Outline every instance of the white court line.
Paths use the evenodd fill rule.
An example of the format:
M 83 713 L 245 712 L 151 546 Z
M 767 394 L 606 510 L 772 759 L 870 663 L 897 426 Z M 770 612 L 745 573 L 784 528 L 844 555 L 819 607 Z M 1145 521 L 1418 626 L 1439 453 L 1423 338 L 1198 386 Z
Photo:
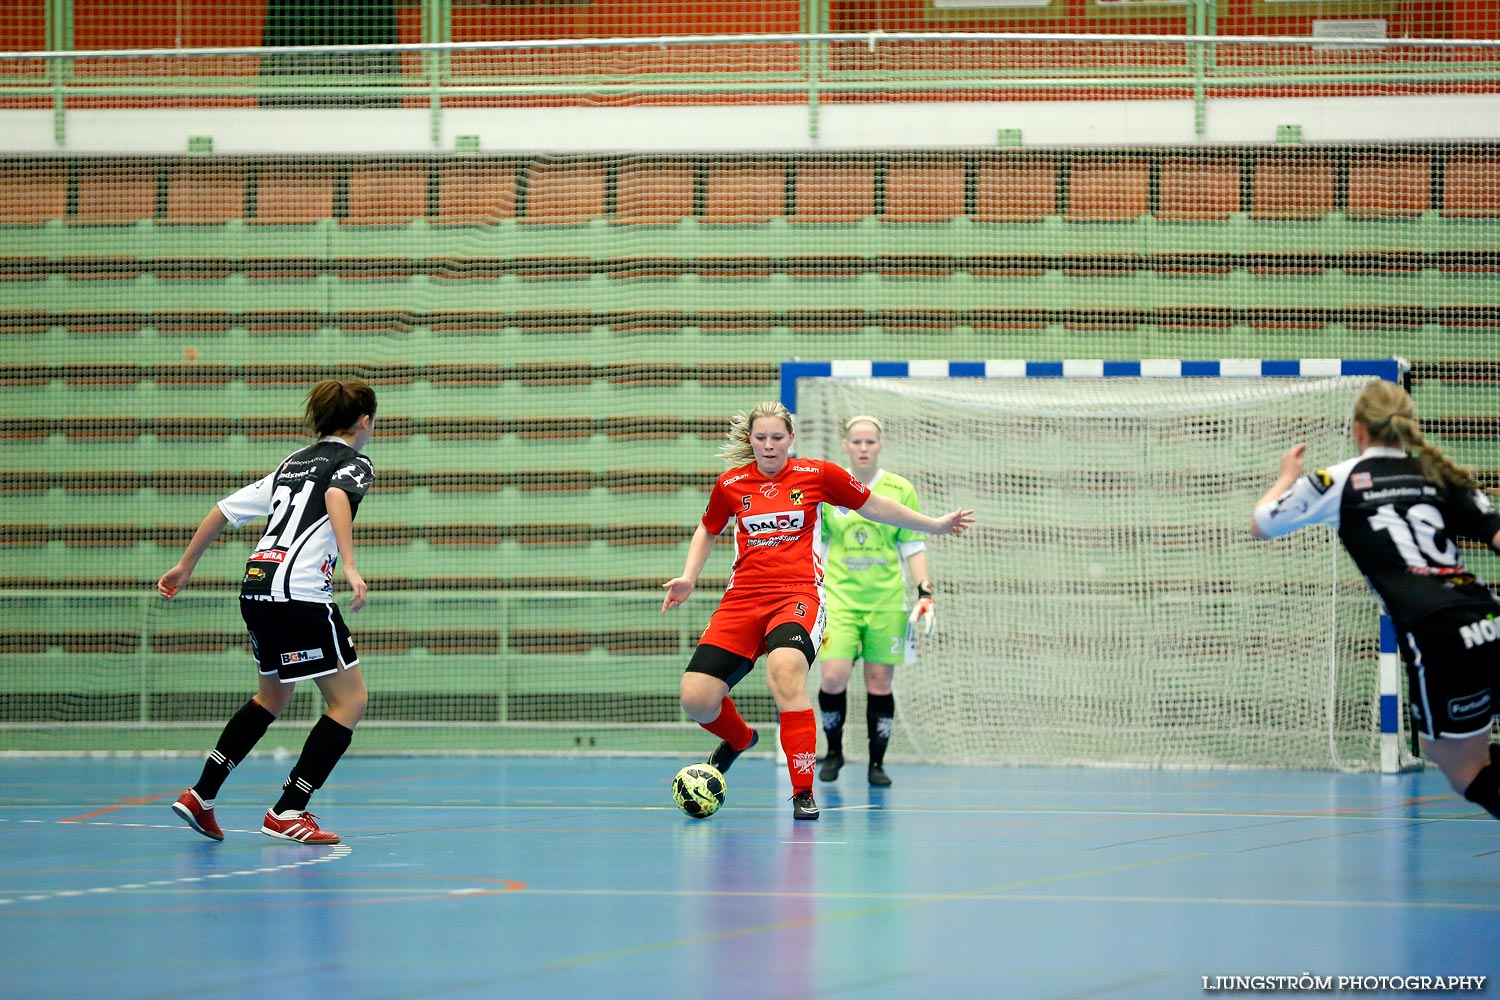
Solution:
M 351 854 L 352 849 L 348 844 L 340 843 L 329 847 L 316 856 L 280 865 L 195 876 L 102 886 L 0 897 L 0 906 L 11 905 L 20 902 L 38 902 L 84 895 L 182 885 L 207 881 L 290 871 L 300 867 L 327 863 L 345 858 Z M 59 825 L 140 827 L 178 830 L 183 828 L 176 824 L 138 824 L 95 822 L 70 822 Z M 40 820 L 21 820 L 15 822 L 30 823 L 57 822 Z M 0 818 L 0 823 L 9 822 Z

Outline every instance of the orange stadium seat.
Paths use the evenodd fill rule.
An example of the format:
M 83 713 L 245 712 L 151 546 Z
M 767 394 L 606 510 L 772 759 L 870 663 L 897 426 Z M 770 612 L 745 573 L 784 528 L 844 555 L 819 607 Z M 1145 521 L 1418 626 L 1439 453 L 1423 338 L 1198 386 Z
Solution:
M 392 163 L 357 164 L 351 168 L 348 181 L 348 213 L 346 221 L 351 224 L 402 225 L 427 215 L 428 167 L 423 163 L 390 164 Z
M 24 162 L 7 165 L 0 179 L 0 224 L 34 224 L 65 216 L 67 207 L 68 169 L 66 164 L 53 162 Z
M 795 169 L 795 210 L 791 217 L 793 221 L 815 223 L 842 223 L 855 222 L 874 213 L 874 163 L 868 160 L 834 161 L 808 160 L 799 163 Z
M 477 161 L 444 164 L 439 167 L 437 222 L 447 224 L 478 225 L 515 217 L 520 164 L 514 161 Z
M 335 180 L 334 168 L 328 165 L 308 163 L 295 166 L 273 166 L 262 168 L 257 179 L 255 222 L 271 224 L 305 224 L 332 217 Z
M 1444 171 L 1442 216 L 1450 217 L 1500 217 L 1500 161 L 1494 154 L 1462 153 L 1449 156 Z
M 246 168 L 240 163 L 190 163 L 172 167 L 169 177 L 165 222 L 181 224 L 216 224 L 245 217 Z
M 602 163 L 570 161 L 533 162 L 528 171 L 526 189 L 526 212 L 520 221 L 536 223 L 582 223 L 605 216 L 606 169 Z
M 81 222 L 107 224 L 132 223 L 153 218 L 156 213 L 157 189 L 157 170 L 155 164 L 120 162 L 81 165 L 78 175 L 78 197 L 76 219 Z
M 1241 197 L 1241 164 L 1238 156 L 1169 156 L 1163 161 L 1160 176 L 1159 203 L 1156 214 L 1158 218 L 1181 221 L 1222 221 L 1239 210 Z
M 1065 217 L 1070 221 L 1129 221 L 1145 214 L 1149 211 L 1150 165 L 1144 158 L 1098 158 L 1085 156 L 1073 160 L 1069 174 L 1068 201 Z
M 1356 157 L 1349 163 L 1346 212 L 1352 218 L 1414 217 L 1426 212 L 1431 206 L 1432 163 L 1426 155 L 1375 155 Z
M 981 162 L 978 171 L 974 220 L 985 222 L 1036 222 L 1053 215 L 1057 212 L 1057 163 L 1051 158 L 1013 157 L 1007 156 Z
M 1251 217 L 1259 220 L 1314 220 L 1322 218 L 1335 209 L 1335 172 L 1333 158 L 1325 154 L 1288 153 L 1257 157 L 1252 168 L 1252 182 Z
M 778 161 L 736 161 L 710 164 L 707 171 L 707 187 L 705 205 L 705 221 L 723 223 L 757 223 L 785 215 L 786 187 L 786 164 Z
M 946 221 L 964 214 L 965 164 L 957 159 L 899 160 L 890 163 L 887 169 L 884 218 L 891 222 L 931 222 Z
M 660 224 L 676 222 L 694 214 L 694 164 L 684 161 L 644 161 L 628 159 L 620 163 L 617 174 L 615 220 L 623 223 Z

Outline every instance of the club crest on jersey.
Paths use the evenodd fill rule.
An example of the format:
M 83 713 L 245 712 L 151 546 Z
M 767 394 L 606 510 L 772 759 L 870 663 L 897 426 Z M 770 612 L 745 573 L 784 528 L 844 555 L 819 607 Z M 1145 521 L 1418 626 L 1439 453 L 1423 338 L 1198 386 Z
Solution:
M 1320 494 L 1326 492 L 1332 485 L 1332 477 L 1327 469 L 1319 469 L 1307 476 L 1307 478 L 1315 490 Z
M 1351 475 L 1351 484 L 1355 489 L 1364 490 L 1373 488 L 1373 482 L 1370 474 L 1363 472 L 1356 472 Z
M 790 494 L 791 502 L 795 505 L 803 505 L 803 491 L 800 489 L 793 489 Z
M 740 518 L 741 529 L 748 534 L 753 535 L 801 531 L 805 523 L 805 511 L 801 510 L 786 511 L 747 515 Z

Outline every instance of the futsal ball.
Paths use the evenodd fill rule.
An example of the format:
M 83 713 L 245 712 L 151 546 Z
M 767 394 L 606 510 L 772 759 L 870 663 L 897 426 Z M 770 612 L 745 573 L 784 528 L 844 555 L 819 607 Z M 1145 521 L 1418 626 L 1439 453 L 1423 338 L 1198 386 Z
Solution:
M 672 785 L 674 799 L 681 810 L 690 817 L 705 818 L 716 812 L 723 803 L 725 795 L 725 778 L 719 770 L 705 762 L 684 766 L 674 777 Z

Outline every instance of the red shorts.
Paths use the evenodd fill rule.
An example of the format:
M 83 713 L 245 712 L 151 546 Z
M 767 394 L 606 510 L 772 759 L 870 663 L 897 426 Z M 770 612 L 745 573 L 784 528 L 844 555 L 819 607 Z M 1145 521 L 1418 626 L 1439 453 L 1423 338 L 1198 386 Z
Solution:
M 821 643 L 825 622 L 821 589 L 761 591 L 729 589 L 724 595 L 699 641 L 745 657 L 754 661 L 766 652 L 765 637 L 781 624 L 799 624 L 808 634 L 815 653 Z

